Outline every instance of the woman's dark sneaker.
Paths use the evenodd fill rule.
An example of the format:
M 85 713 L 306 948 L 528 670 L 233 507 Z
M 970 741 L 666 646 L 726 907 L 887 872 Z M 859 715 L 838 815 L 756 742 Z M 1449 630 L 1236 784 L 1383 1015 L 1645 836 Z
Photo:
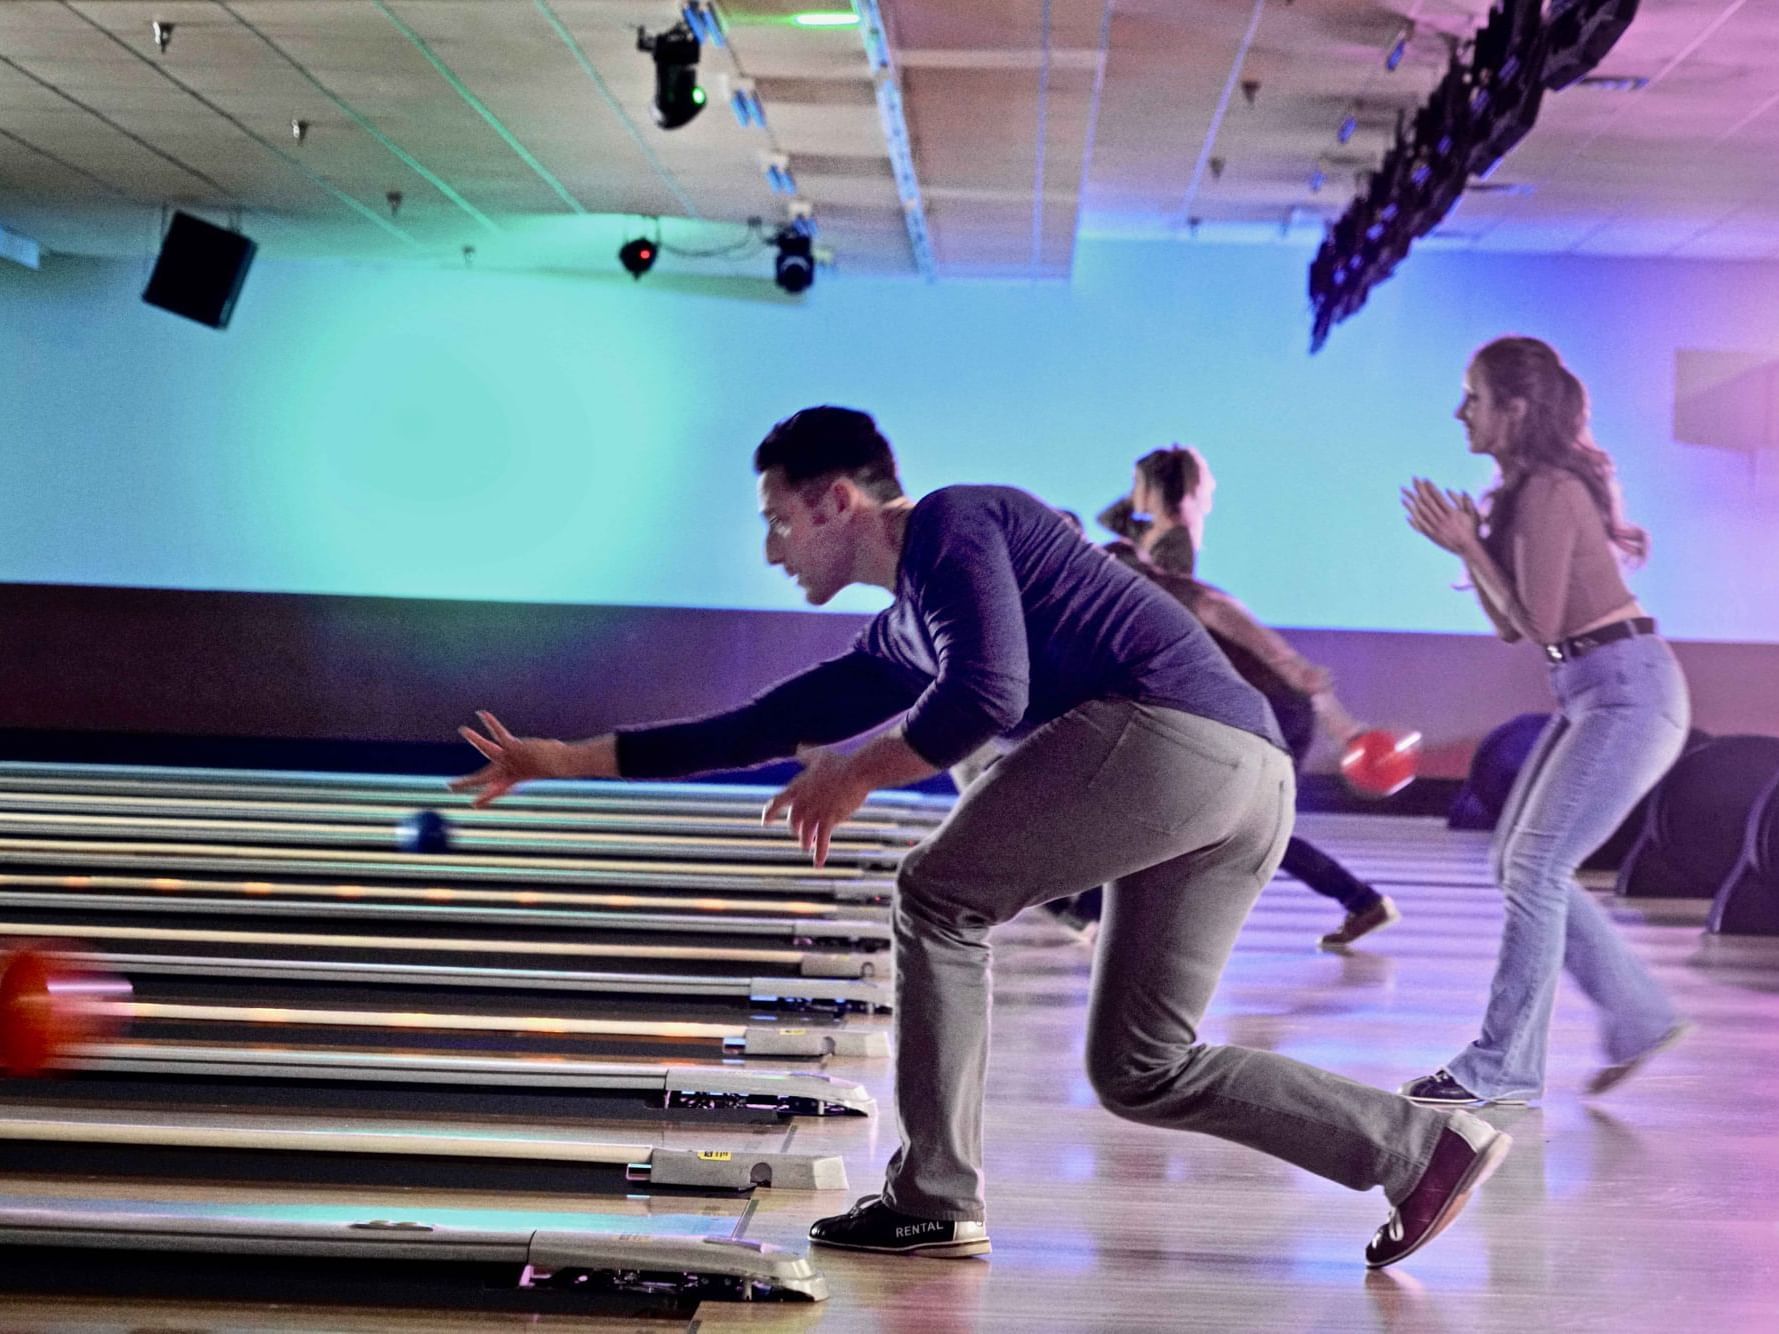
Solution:
M 1441 1107 L 1478 1107 L 1487 1105 L 1522 1106 L 1528 1104 L 1524 1098 L 1485 1098 L 1473 1093 L 1458 1083 L 1446 1069 L 1440 1069 L 1433 1074 L 1412 1080 L 1401 1086 L 1397 1092 L 1411 1101 L 1423 1105 Z
M 848 1213 L 820 1219 L 810 1227 L 808 1235 L 815 1243 L 832 1247 L 875 1252 L 957 1258 L 989 1253 L 992 1247 L 983 1222 L 966 1220 L 934 1220 L 918 1218 L 893 1210 L 876 1195 L 862 1197 Z
M 1443 1129 L 1430 1160 L 1414 1190 L 1393 1211 L 1365 1249 L 1366 1265 L 1378 1269 L 1402 1260 L 1430 1242 L 1455 1220 L 1470 1196 L 1496 1170 L 1511 1148 L 1511 1137 L 1462 1110 L 1454 1114 Z

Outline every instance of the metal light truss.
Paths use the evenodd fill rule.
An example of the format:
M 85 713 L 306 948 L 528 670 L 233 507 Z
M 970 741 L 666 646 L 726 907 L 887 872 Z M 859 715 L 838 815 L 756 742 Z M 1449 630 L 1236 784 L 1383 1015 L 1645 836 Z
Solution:
M 921 276 L 930 281 L 936 277 L 934 257 L 900 91 L 887 33 L 877 0 L 855 0 L 860 26 L 874 82 L 877 102 L 892 169 L 916 266 Z

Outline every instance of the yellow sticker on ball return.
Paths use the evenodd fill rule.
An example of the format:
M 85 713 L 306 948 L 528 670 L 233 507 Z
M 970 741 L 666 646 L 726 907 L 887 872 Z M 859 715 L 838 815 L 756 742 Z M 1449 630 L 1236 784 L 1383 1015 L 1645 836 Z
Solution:
M 697 1156 L 700 1160 L 711 1161 L 732 1161 L 732 1153 L 727 1151 L 698 1151 Z

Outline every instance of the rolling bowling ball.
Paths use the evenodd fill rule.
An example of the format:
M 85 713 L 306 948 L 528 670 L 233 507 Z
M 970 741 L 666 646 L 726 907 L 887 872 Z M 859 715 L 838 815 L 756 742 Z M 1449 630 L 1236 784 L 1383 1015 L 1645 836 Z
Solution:
M 75 1045 L 97 1039 L 114 1029 L 120 1016 L 116 1007 L 130 997 L 130 986 L 126 980 L 102 972 L 75 967 L 43 948 L 24 948 L 12 954 L 0 976 L 0 1064 L 9 1075 L 37 1075 Z
M 401 821 L 398 834 L 400 847 L 409 853 L 438 854 L 447 851 L 450 845 L 449 829 L 445 818 L 435 810 L 419 810 L 409 814 Z
M 1417 775 L 1421 749 L 1421 735 L 1417 732 L 1398 732 L 1385 729 L 1371 729 L 1357 734 L 1345 744 L 1340 761 L 1341 775 L 1349 789 L 1357 795 L 1372 798 L 1391 796 L 1407 787 Z

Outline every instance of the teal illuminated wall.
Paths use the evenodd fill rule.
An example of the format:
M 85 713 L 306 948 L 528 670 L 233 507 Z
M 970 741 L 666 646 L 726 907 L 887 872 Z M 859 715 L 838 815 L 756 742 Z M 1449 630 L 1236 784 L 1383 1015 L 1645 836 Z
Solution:
M 823 280 L 802 304 L 673 290 L 667 282 L 261 262 L 251 274 L 231 329 L 218 334 L 138 303 L 146 263 L 51 260 L 40 274 L 0 266 L 0 581 L 771 609 L 798 607 L 795 589 L 761 563 L 748 456 L 763 429 L 799 405 L 830 400 L 873 409 L 900 449 L 911 490 L 961 481 L 1012 481 L 1089 514 L 1125 486 L 1132 457 L 1170 439 L 1201 444 L 1221 480 L 1202 571 L 1283 626 L 1482 631 L 1470 598 L 1451 589 L 1455 567 L 1402 524 L 1396 486 L 1416 472 L 1475 488 L 1488 480 L 1450 417 L 1468 350 L 1509 329 L 1551 337 L 1593 387 L 1599 437 L 1618 455 L 1633 516 L 1653 531 L 1656 556 L 1635 584 L 1677 636 L 1779 642 L 1779 459 L 1680 445 L 1670 439 L 1675 347 L 1779 348 L 1779 270 L 1770 267 L 1416 255 L 1315 358 L 1307 356 L 1301 251 L 1084 243 L 1072 286 Z

